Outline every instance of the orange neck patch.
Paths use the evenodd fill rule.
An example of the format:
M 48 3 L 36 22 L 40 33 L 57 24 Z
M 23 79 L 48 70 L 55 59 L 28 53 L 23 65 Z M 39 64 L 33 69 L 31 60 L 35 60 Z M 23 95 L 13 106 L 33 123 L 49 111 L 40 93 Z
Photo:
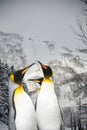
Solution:
M 42 81 L 44 82 L 53 83 L 53 82 L 50 78 L 46 78 Z
M 19 87 L 15 89 L 15 93 L 14 94 L 16 95 L 25 93 L 24 92 L 24 90 L 22 85 L 19 85 Z

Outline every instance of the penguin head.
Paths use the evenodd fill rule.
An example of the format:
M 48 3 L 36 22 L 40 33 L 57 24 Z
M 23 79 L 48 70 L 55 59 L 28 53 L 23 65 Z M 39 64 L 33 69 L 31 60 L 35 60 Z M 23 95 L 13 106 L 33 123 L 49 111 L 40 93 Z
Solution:
M 52 77 L 53 73 L 51 67 L 49 66 L 47 66 L 43 64 L 39 61 L 37 62 L 41 65 L 42 71 L 43 69 L 44 78 L 48 78 Z
M 40 92 L 42 83 L 44 79 L 45 78 L 40 78 L 36 79 L 29 79 L 29 81 L 32 81 L 38 84 L 39 85 L 37 89 L 38 95 Z
M 14 72 L 15 73 L 10 74 L 10 77 L 9 77 L 11 81 L 17 84 L 21 84 L 22 82 L 22 80 L 25 74 L 29 68 L 33 65 L 34 65 L 34 63 L 29 66 L 25 68 Z
M 37 83 L 41 86 L 42 83 L 44 78 L 39 78 L 37 79 L 29 79 L 29 81 L 35 81 L 33 82 Z

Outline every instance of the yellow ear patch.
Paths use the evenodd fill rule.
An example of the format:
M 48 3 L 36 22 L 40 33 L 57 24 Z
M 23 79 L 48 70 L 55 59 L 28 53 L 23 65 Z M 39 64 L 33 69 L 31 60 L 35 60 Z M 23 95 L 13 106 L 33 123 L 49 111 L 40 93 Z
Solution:
M 29 68 L 30 67 L 27 68 L 22 71 L 22 74 L 25 74 Z
M 11 73 L 10 77 L 9 77 L 12 82 L 14 82 L 14 75 L 12 74 Z

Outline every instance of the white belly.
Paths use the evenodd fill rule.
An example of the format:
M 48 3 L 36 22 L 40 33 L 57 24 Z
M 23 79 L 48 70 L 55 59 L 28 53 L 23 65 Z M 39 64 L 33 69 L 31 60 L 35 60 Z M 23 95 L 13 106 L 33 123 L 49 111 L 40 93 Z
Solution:
M 58 105 L 57 98 L 55 94 L 55 92 L 51 91 L 50 93 L 49 91 L 45 89 L 46 90 L 39 94 L 41 95 L 38 96 L 37 103 L 37 109 L 36 114 L 37 112 L 38 125 L 40 129 L 41 130 L 60 130 L 61 122 L 61 117 L 60 110 Z
M 20 95 L 16 97 L 15 98 L 16 115 L 15 120 L 16 129 L 19 130 L 37 130 L 37 126 L 36 115 L 33 104 L 29 96 L 25 93 L 21 95 Z

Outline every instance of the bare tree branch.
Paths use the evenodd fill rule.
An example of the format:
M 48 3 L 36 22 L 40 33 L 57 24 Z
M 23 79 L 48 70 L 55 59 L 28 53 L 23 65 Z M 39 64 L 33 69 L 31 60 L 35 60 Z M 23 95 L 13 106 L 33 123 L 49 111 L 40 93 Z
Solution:
M 74 33 L 79 37 L 83 44 L 87 45 L 87 33 L 84 28 L 77 15 L 77 22 L 80 32 L 75 31 L 72 27 L 71 27 Z

